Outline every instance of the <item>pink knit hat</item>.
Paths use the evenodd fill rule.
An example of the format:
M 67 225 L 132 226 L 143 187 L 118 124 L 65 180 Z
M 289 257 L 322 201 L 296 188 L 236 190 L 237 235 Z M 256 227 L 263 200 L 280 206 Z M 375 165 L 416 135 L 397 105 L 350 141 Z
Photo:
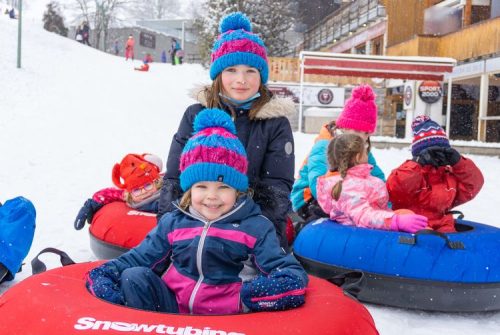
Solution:
M 335 122 L 337 127 L 343 129 L 349 129 L 364 132 L 372 133 L 375 131 L 377 119 L 377 107 L 375 103 L 375 95 L 370 85 L 360 85 L 352 90 L 351 98 L 347 100 L 347 101 L 342 112 Z

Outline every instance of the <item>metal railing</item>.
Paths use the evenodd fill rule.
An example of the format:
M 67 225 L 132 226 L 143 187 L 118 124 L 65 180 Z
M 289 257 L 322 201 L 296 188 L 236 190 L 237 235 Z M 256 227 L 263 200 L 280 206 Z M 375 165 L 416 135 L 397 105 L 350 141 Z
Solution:
M 324 19 L 312 28 L 305 32 L 304 37 L 304 49 L 313 51 L 318 50 L 345 37 L 359 29 L 364 27 L 379 18 L 384 18 L 386 14 L 385 8 L 380 0 L 357 0 L 339 9 Z

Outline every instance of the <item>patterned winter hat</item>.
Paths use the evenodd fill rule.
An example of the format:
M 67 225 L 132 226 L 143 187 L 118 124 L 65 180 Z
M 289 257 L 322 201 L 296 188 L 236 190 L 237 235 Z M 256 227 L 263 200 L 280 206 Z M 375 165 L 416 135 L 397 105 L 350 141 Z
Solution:
M 180 157 L 180 178 L 181 188 L 185 191 L 189 189 L 194 184 L 201 181 L 219 181 L 241 191 L 246 191 L 248 188 L 248 179 L 247 174 L 248 163 L 245 149 L 236 135 L 236 128 L 230 116 L 225 112 L 219 109 L 205 109 L 196 116 L 193 126 L 195 133 L 187 142 Z
M 448 139 L 445 132 L 442 127 L 428 117 L 429 116 L 421 115 L 415 118 L 411 126 L 413 131 L 412 154 L 414 156 L 418 156 L 423 149 L 433 146 L 445 147 L 446 148 L 450 147 Z
M 213 47 L 211 57 L 210 77 L 213 81 L 225 68 L 232 66 L 241 64 L 250 66 L 258 69 L 261 75 L 261 80 L 264 85 L 268 79 L 268 68 L 266 47 L 260 37 L 252 32 L 251 24 L 248 18 L 240 12 L 235 12 L 224 17 L 221 21 L 219 29 L 220 34 Z
M 120 164 L 115 164 L 112 171 L 112 181 L 119 189 L 125 189 L 129 192 L 138 187 L 140 187 L 159 178 L 162 167 L 162 160 L 156 155 L 144 153 L 146 154 L 127 154 L 122 160 Z
M 351 98 L 347 100 L 347 101 L 342 112 L 336 120 L 336 126 L 339 128 L 356 130 L 356 131 L 372 133 L 375 132 L 377 120 L 377 107 L 375 103 L 375 95 L 370 85 L 360 85 L 352 90 Z

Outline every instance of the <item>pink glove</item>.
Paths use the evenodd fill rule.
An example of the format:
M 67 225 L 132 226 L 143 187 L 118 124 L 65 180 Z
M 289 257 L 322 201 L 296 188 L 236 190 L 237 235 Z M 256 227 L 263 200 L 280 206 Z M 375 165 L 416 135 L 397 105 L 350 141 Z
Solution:
M 111 188 L 106 188 L 99 191 L 95 193 L 94 194 L 92 198 L 95 201 L 103 205 L 113 202 L 120 201 L 124 201 L 124 191 L 120 189 L 109 187 Z
M 401 231 L 405 232 L 414 233 L 418 231 L 426 228 L 428 224 L 428 220 L 425 216 L 414 214 L 395 214 L 392 218 L 390 228 L 394 231 Z

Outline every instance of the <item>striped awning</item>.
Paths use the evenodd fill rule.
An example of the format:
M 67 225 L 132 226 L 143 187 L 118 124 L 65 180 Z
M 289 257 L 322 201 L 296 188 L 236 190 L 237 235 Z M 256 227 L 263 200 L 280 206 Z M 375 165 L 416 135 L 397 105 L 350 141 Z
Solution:
M 414 57 L 378 56 L 366 55 L 344 54 L 302 51 L 300 55 L 301 63 L 303 67 L 304 74 L 311 74 L 337 76 L 346 76 L 376 78 L 395 79 L 422 80 L 430 80 L 443 81 L 445 73 L 451 73 L 456 63 L 456 59 L 440 57 L 422 57 L 418 56 Z

